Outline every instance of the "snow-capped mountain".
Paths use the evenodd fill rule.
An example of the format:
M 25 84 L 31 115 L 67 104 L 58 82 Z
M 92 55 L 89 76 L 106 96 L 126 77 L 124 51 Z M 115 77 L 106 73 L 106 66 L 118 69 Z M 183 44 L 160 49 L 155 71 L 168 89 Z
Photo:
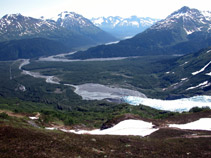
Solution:
M 56 21 L 59 26 L 67 28 L 72 28 L 77 27 L 81 28 L 86 27 L 94 26 L 92 22 L 91 21 L 76 13 L 72 12 L 65 11 L 61 13 L 56 16 L 58 17 L 50 18 L 55 21 Z
M 203 11 L 203 12 L 196 9 L 191 9 L 187 7 L 184 7 L 179 10 L 175 12 L 170 15 L 165 19 L 161 21 L 156 23 L 155 25 L 150 28 L 153 29 L 174 29 L 179 27 L 185 31 L 187 35 L 189 35 L 195 32 L 201 31 L 205 31 L 210 32 L 211 28 L 211 12 L 207 11 Z
M 106 32 L 97 27 L 93 24 L 89 20 L 78 14 L 71 12 L 63 12 L 55 19 L 45 19 L 43 16 L 39 19 L 24 16 L 20 14 L 4 15 L 0 20 L 0 42 L 0 46 L 2 46 L 0 49 L 0 53 L 5 54 L 5 50 L 8 54 L 12 53 L 17 55 L 15 57 L 9 56 L 3 60 L 10 59 L 16 59 L 20 57 L 20 53 L 14 53 L 19 52 L 26 54 L 27 47 L 34 51 L 30 57 L 38 56 L 35 52 L 40 51 L 38 48 L 43 47 L 42 43 L 46 43 L 46 49 L 42 49 L 45 55 L 47 50 L 48 55 L 50 55 L 50 51 L 57 45 L 59 49 L 58 53 L 62 53 L 62 51 L 72 51 L 76 48 L 83 47 L 116 41 L 117 39 Z M 31 45 L 32 41 L 37 42 L 35 43 Z M 54 50 L 52 54 L 57 54 Z M 10 41 L 12 40 L 20 40 L 18 41 Z M 22 58 L 27 56 L 25 54 Z M 40 39 L 34 39 L 38 37 Z M 25 43 L 29 43 L 26 46 Z M 61 48 L 64 47 L 64 49 Z
M 15 39 L 19 39 L 27 37 L 34 37 L 32 36 L 38 37 L 42 35 L 42 36 L 46 33 L 48 33 L 57 29 L 56 23 L 54 22 L 49 22 L 45 20 L 32 18 L 33 17 L 27 17 L 20 14 L 10 14 L 3 16 L 0 20 L 0 41 Z
M 143 32 L 138 34 L 131 39 L 123 40 L 116 44 L 104 46 L 99 46 L 95 48 L 90 49 L 85 52 L 81 52 L 73 55 L 75 59 L 76 58 L 80 58 L 113 57 L 138 56 L 148 55 L 175 54 L 185 54 L 198 51 L 199 50 L 211 46 L 211 21 L 210 19 L 211 15 L 209 11 L 205 12 L 200 11 L 196 9 L 191 9 L 187 7 L 182 7 L 182 8 L 174 12 L 165 19 L 158 22 Z
M 71 12 L 61 12 L 56 18 L 52 19 L 46 19 L 42 16 L 40 19 L 24 16 L 20 14 L 15 14 L 7 15 L 3 16 L 0 20 L 0 41 L 19 39 L 32 38 L 36 37 L 41 38 L 39 37 L 45 38 L 57 40 L 57 39 L 67 42 L 69 40 L 68 45 L 77 41 L 77 46 L 80 46 L 80 41 L 82 45 L 101 43 L 115 41 L 116 39 L 110 35 L 94 25 L 91 21 L 78 14 Z M 69 41 L 73 39 L 75 41 Z
M 133 36 L 143 31 L 151 26 L 159 20 L 160 19 L 155 19 L 147 17 L 146 18 L 134 16 L 132 16 L 128 18 L 124 18 L 117 16 L 109 16 L 108 18 L 104 17 L 92 18 L 91 20 L 95 25 L 108 32 L 116 36 L 117 37 L 124 38 L 129 36 Z
M 92 22 L 81 15 L 78 14 L 73 12 L 63 11 L 65 12 L 62 12 L 55 17 L 47 21 L 55 21 L 58 27 L 59 27 L 76 32 L 84 36 L 86 36 L 92 40 L 101 43 L 112 41 L 115 41 L 116 39 L 106 32 L 102 31 L 99 27 L 95 26 Z

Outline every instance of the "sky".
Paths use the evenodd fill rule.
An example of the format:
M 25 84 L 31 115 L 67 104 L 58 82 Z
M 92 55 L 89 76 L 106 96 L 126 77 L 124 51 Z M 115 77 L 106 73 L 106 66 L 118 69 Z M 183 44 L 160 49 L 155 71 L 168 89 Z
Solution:
M 115 16 L 128 17 L 134 15 L 141 17 L 148 17 L 162 19 L 168 16 L 168 15 L 184 6 L 187 6 L 191 8 L 195 8 L 201 10 L 211 10 L 210 5 L 211 7 L 211 0 L 0 0 L 0 18 L 7 14 L 13 14 L 20 13 L 25 16 L 29 16 L 37 18 L 43 16 L 46 18 L 50 18 L 54 17 L 63 11 L 69 11 L 77 13 L 82 15 L 87 18 L 97 17 L 104 16 L 106 17 L 111 16 Z

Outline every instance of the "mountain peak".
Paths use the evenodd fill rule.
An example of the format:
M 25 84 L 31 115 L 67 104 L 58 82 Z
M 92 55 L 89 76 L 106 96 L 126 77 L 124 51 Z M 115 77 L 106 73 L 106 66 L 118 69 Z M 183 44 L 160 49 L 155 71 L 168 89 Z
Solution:
M 185 6 L 183 7 L 182 8 L 178 10 L 178 12 L 185 13 L 191 10 L 189 7 Z
M 71 12 L 65 11 L 63 13 L 62 11 L 59 15 L 58 13 L 58 18 L 64 19 L 67 18 L 74 18 L 75 17 L 76 18 L 82 16 L 78 14 L 74 13 L 76 12 Z
M 166 18 L 171 17 L 176 15 L 177 16 L 181 16 L 185 15 L 188 16 L 192 14 L 200 14 L 200 11 L 196 9 L 192 9 L 186 6 L 183 7 L 178 10 L 174 12 Z
M 14 18 L 20 16 L 24 16 L 19 13 L 15 13 L 17 14 L 7 14 L 2 17 L 3 19 L 8 18 Z
M 206 32 L 210 32 L 210 28 L 211 22 L 209 19 L 211 14 L 208 12 L 202 12 L 196 9 L 191 9 L 187 7 L 183 7 L 177 11 L 174 12 L 165 19 L 157 23 L 153 26 L 152 25 L 151 29 L 162 30 L 174 30 L 180 28 L 180 30 L 181 30 L 185 31 L 187 35 L 191 34 L 195 32 L 199 32 L 202 31 Z
M 81 15 L 77 14 L 78 13 L 65 11 L 63 12 L 62 12 L 55 17 L 50 19 L 53 20 L 59 25 L 63 27 L 70 28 L 77 27 L 79 26 L 80 28 L 89 26 L 93 26 L 93 25 L 89 20 L 85 18 Z

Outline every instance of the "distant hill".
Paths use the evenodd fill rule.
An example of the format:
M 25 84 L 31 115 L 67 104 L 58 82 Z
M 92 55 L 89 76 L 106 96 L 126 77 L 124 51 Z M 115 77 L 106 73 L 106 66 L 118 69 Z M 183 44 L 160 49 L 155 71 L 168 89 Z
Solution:
M 94 24 L 103 30 L 113 35 L 118 38 L 123 39 L 129 37 L 135 36 L 137 34 L 142 32 L 157 22 L 160 19 L 155 19 L 148 17 L 141 17 L 133 16 L 126 18 L 121 17 L 117 16 L 110 16 L 108 17 L 102 17 L 92 18 L 91 20 L 93 23 Z
M 14 40 L 3 42 L 0 42 L 0 59 L 3 60 L 13 60 L 25 58 L 33 58 L 43 56 L 47 56 L 65 52 L 68 52 L 68 50 L 65 46 L 60 43 L 56 41 L 50 40 L 43 38 L 35 38 L 31 39 Z
M 120 41 L 119 43 L 110 45 L 102 45 L 88 49 L 88 50 L 83 52 L 79 52 L 73 55 L 72 54 L 72 58 L 79 58 L 83 59 L 88 58 L 117 57 L 138 56 L 168 54 L 186 54 L 191 52 L 195 52 L 203 48 L 211 46 L 211 33 L 210 29 L 211 21 L 211 12 L 202 12 L 196 9 L 191 9 L 187 7 L 183 7 L 170 15 L 165 19 L 158 22 L 154 25 L 145 31 L 141 33 L 130 39 Z

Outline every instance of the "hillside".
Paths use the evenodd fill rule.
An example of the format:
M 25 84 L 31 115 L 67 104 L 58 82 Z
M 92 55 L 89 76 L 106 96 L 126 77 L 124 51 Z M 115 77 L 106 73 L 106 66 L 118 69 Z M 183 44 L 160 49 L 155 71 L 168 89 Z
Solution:
M 191 52 L 195 52 L 203 48 L 209 47 L 211 44 L 211 40 L 210 23 L 211 25 L 210 17 L 210 13 L 205 15 L 205 13 L 195 9 L 191 9 L 187 7 L 184 7 L 179 10 L 175 12 L 170 15 L 165 19 L 158 22 L 154 25 L 145 31 L 128 40 L 123 40 L 116 44 L 108 45 L 103 45 L 91 48 L 86 51 L 76 53 L 70 58 L 79 58 L 83 59 L 88 58 L 116 57 L 139 56 L 153 55 L 172 54 L 186 54 Z
M 162 128 L 149 136 L 144 137 L 130 136 L 111 136 L 105 135 L 101 136 L 91 135 L 79 135 L 57 131 L 52 131 L 40 128 L 34 127 L 28 123 L 34 121 L 23 117 L 19 118 L 10 116 L 4 113 L 0 113 L 0 152 L 1 158 L 12 157 L 22 158 L 29 157 L 43 157 L 47 158 L 53 157 L 57 158 L 64 157 L 87 157 L 91 158 L 100 157 L 112 157 L 116 158 L 127 157 L 133 158 L 142 157 L 166 157 L 171 158 L 190 157 L 196 157 L 207 158 L 210 154 L 210 146 L 211 140 L 210 135 L 210 131 L 184 130 L 173 128 Z M 190 114 L 185 116 L 186 119 L 192 120 L 194 115 Z M 165 121 L 169 121 L 174 122 L 171 117 Z M 207 112 L 208 116 L 211 114 Z
M 43 38 L 33 38 L 31 39 L 13 40 L 5 42 L 0 42 L 0 60 L 13 60 L 27 58 L 33 58 L 43 56 L 47 56 L 56 54 L 61 53 L 68 52 L 69 48 L 68 50 L 64 45 L 56 41 Z
M 210 47 L 206 49 L 203 49 L 195 53 L 192 53 L 179 58 L 175 63 L 172 63 L 172 66 L 167 69 L 166 70 L 161 76 L 164 81 L 174 80 L 174 82 L 170 86 L 165 88 L 164 91 L 168 91 L 171 92 L 172 97 L 174 93 L 177 93 L 181 95 L 189 94 L 190 95 L 200 95 L 204 94 L 209 95 L 211 94 L 211 80 L 210 76 L 211 68 L 211 49 Z

